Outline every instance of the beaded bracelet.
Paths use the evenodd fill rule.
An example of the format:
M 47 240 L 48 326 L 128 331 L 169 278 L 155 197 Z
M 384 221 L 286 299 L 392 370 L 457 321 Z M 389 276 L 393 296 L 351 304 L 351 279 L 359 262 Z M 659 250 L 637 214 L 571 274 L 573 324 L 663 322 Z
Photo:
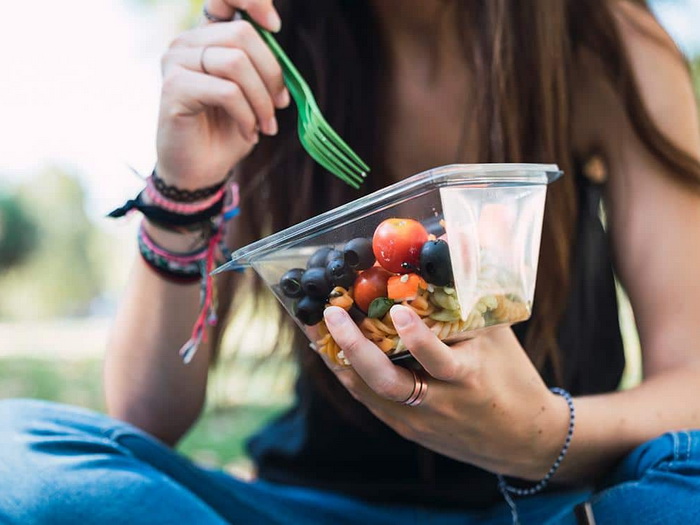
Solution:
M 501 474 L 498 475 L 498 488 L 511 509 L 513 523 L 517 525 L 519 522 L 517 508 L 510 494 L 517 496 L 528 496 L 536 494 L 542 491 L 548 484 L 559 468 L 568 451 L 573 436 L 575 424 L 575 409 L 572 396 L 569 392 L 561 388 L 554 387 L 549 389 L 553 393 L 563 397 L 566 401 L 569 409 L 569 424 L 567 434 L 562 448 L 558 456 L 552 466 L 542 480 L 531 487 L 525 488 L 520 488 L 509 485 Z

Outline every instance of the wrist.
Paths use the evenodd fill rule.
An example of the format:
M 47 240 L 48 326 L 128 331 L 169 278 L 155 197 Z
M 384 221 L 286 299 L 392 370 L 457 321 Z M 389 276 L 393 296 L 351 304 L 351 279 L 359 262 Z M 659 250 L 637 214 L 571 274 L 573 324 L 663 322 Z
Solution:
M 223 184 L 229 176 L 230 171 L 223 173 L 218 168 L 211 173 L 201 172 L 193 176 L 184 177 L 176 175 L 172 170 L 168 170 L 163 164 L 157 163 L 154 169 L 154 173 L 166 184 L 175 186 L 185 192 L 197 192 L 202 189 Z
M 542 425 L 542 440 L 537 468 L 534 474 L 533 480 L 538 480 L 545 476 L 561 452 L 566 441 L 570 423 L 570 412 L 567 400 L 563 397 L 550 391 L 549 394 L 549 404 L 548 408 L 545 412 Z
M 528 430 L 530 438 L 527 456 L 516 472 L 509 472 L 508 475 L 530 481 L 539 481 L 546 475 L 559 455 L 566 440 L 570 421 L 570 414 L 567 400 L 549 390 L 545 399 L 541 402 L 539 414 L 532 421 L 532 425 Z

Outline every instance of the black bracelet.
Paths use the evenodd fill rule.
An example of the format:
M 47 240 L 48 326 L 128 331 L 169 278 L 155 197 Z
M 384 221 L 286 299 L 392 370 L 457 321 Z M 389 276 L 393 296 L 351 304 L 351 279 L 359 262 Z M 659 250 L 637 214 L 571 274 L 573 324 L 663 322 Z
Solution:
M 144 203 L 143 198 L 143 191 L 135 199 L 129 200 L 122 206 L 112 211 L 108 216 L 112 218 L 119 218 L 124 216 L 130 211 L 136 209 L 155 224 L 167 227 L 183 227 L 207 223 L 213 218 L 221 214 L 224 204 L 224 199 L 220 199 L 210 207 L 200 212 L 193 214 L 182 214 L 168 211 L 154 205 Z
M 575 408 L 571 394 L 567 391 L 561 388 L 553 387 L 550 391 L 565 398 L 569 408 L 569 425 L 565 441 L 560 453 L 552 466 L 542 480 L 531 487 L 525 488 L 520 488 L 509 485 L 501 474 L 498 475 L 498 488 L 511 509 L 513 519 L 513 523 L 519 523 L 517 509 L 515 504 L 510 495 L 521 496 L 528 496 L 536 494 L 542 491 L 548 484 L 557 471 L 568 451 L 574 431 L 575 423 Z
M 228 179 L 228 177 L 218 183 L 208 187 L 192 190 L 181 189 L 173 185 L 169 185 L 158 176 L 156 170 L 154 169 L 151 176 L 155 187 L 162 196 L 170 200 L 177 202 L 191 203 L 211 197 L 221 189 Z

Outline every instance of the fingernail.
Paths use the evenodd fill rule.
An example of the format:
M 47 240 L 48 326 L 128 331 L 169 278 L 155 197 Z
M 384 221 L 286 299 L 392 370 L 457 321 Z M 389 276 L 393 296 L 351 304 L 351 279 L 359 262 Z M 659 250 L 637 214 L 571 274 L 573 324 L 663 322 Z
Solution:
M 390 313 L 394 326 L 398 328 L 402 328 L 408 326 L 412 321 L 412 317 L 405 307 L 396 305 L 391 308 Z
M 326 323 L 332 326 L 340 326 L 345 323 L 347 319 L 346 315 L 343 310 L 339 307 L 329 307 L 324 310 L 324 316 Z
M 276 135 L 278 131 L 278 126 L 277 121 L 275 117 L 272 117 L 267 121 L 265 125 L 266 133 L 269 135 Z
M 290 102 L 290 96 L 288 90 L 284 87 L 283 91 L 276 96 L 275 100 L 278 107 L 284 108 L 288 106 Z
M 269 29 L 274 32 L 278 32 L 281 28 L 281 20 L 277 12 L 273 10 L 267 15 L 266 20 L 266 24 Z

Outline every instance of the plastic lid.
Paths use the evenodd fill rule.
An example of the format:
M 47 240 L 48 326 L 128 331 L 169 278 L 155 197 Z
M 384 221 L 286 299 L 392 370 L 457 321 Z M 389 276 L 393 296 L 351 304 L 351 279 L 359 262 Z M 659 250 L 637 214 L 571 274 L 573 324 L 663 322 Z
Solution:
M 213 271 L 212 274 L 233 270 L 239 270 L 249 266 L 251 261 L 287 247 L 299 241 L 328 231 L 402 201 L 442 187 L 488 184 L 493 186 L 508 185 L 545 185 L 558 179 L 563 174 L 555 164 L 537 164 L 493 163 L 491 164 L 457 164 L 444 166 L 428 170 L 333 209 L 236 250 L 231 256 L 231 260 Z

